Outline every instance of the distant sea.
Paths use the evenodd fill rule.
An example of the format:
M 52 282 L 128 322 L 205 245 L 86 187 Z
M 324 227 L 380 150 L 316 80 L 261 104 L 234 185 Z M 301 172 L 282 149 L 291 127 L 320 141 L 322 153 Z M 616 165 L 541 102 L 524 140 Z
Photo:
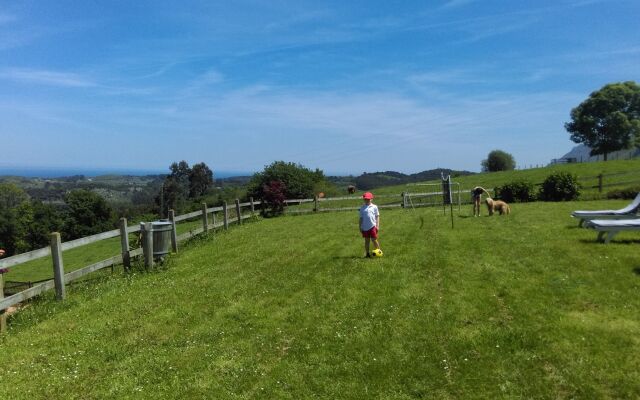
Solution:
M 116 168 L 112 169 L 102 168 L 63 168 L 53 167 L 49 168 L 45 167 L 8 167 L 0 166 L 0 176 L 16 176 L 32 178 L 55 178 L 78 175 L 83 175 L 87 177 L 92 177 L 104 175 L 124 175 L 139 176 L 168 174 L 168 170 L 142 169 L 124 169 Z M 235 176 L 252 176 L 253 172 L 229 171 L 219 171 L 213 170 L 214 178 L 225 178 Z

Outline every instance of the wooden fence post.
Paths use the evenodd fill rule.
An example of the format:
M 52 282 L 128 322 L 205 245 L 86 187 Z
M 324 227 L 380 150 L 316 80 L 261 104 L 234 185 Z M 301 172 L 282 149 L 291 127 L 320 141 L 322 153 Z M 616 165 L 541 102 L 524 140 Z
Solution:
M 235 201 L 235 205 L 237 217 L 237 221 L 238 225 L 242 225 L 242 219 L 240 203 L 239 199 L 236 199 Z
M 56 298 L 58 300 L 63 300 L 66 296 L 63 259 L 62 257 L 61 238 L 60 233 L 55 232 L 50 235 L 50 240 L 51 254 L 53 262 L 54 282 L 55 286 Z
M 318 197 L 316 194 L 314 197 L 314 207 L 313 211 L 316 212 L 318 212 Z
M 144 241 L 143 245 L 144 250 L 145 264 L 146 267 L 153 267 L 154 262 L 153 247 L 153 237 L 152 226 L 153 226 L 152 222 L 147 222 L 144 226 Z
M 129 240 L 127 228 L 127 219 L 123 217 L 120 220 L 120 229 L 121 249 L 123 264 L 125 270 L 129 270 L 130 266 Z
M 207 204 L 203 202 L 202 205 L 202 220 L 203 228 L 205 233 L 208 232 L 209 225 L 208 223 Z
M 255 213 L 255 208 L 254 201 L 253 197 L 250 197 L 251 214 L 253 217 Z
M 403 192 L 401 193 L 402 199 L 402 208 L 406 208 L 407 206 L 407 197 L 405 192 Z
M 175 219 L 175 213 L 173 209 L 169 210 L 169 219 L 172 224 L 171 240 L 172 250 L 175 253 L 179 252 L 178 251 L 177 238 L 177 233 Z
M 223 211 L 224 225 L 224 229 L 227 230 L 228 230 L 229 227 L 228 214 L 227 202 L 225 200 L 223 203 Z
M 7 332 L 7 316 L 5 312 L 5 310 L 0 310 L 0 334 L 3 333 Z M 4 298 L 4 280 L 3 275 L 4 274 L 0 273 L 0 300 Z
M 598 177 L 598 189 L 600 193 L 602 192 L 603 188 L 603 174 L 599 174 Z

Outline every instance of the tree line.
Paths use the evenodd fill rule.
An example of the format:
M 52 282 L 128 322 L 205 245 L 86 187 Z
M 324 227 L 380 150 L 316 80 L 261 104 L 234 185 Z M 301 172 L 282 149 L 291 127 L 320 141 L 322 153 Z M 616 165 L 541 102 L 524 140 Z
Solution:
M 285 198 L 307 198 L 321 192 L 331 195 L 338 193 L 335 185 L 328 181 L 321 170 L 311 170 L 299 164 L 277 161 L 265 167 L 263 171 L 255 174 L 246 185 L 220 189 L 214 187 L 213 171 L 204 163 L 190 165 L 185 161 L 171 163 L 169 169 L 170 173 L 163 178 L 154 195 L 144 194 L 139 203 L 128 206 L 115 205 L 110 203 L 94 191 L 86 189 L 73 189 L 64 193 L 61 204 L 47 202 L 31 197 L 14 183 L 0 183 L 0 245 L 8 256 L 48 246 L 51 232 L 60 232 L 64 241 L 71 240 L 117 228 L 119 217 L 127 217 L 131 223 L 153 220 L 166 217 L 170 208 L 179 214 L 200 209 L 202 201 L 211 206 L 219 206 L 225 201 L 230 202 L 237 198 L 247 202 L 250 197 L 266 202 L 265 215 L 276 215 L 283 210 Z
M 131 205 L 111 204 L 101 196 L 88 188 L 68 190 L 62 195 L 62 202 L 58 204 L 44 201 L 36 196 L 30 196 L 14 183 L 0 183 L 0 246 L 10 255 L 48 246 L 51 232 L 60 232 L 64 242 L 117 228 L 119 217 L 127 217 L 133 221 L 153 220 L 166 215 L 169 208 L 174 208 L 178 213 L 189 207 L 197 207 L 198 201 L 209 192 L 213 185 L 213 173 L 205 163 L 199 163 L 190 168 L 187 162 L 182 161 L 170 165 L 170 174 L 164 177 L 161 187 L 155 195 L 142 191 L 135 194 Z M 68 179 L 83 179 L 83 177 L 69 177 Z M 162 203 L 163 196 L 167 197 L 166 202 Z

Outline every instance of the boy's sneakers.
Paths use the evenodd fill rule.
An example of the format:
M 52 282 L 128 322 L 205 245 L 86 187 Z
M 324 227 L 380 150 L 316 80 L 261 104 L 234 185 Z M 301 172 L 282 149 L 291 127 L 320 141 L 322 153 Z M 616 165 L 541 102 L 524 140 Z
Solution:
M 369 253 L 368 252 L 365 256 L 365 258 L 372 258 L 371 254 Z

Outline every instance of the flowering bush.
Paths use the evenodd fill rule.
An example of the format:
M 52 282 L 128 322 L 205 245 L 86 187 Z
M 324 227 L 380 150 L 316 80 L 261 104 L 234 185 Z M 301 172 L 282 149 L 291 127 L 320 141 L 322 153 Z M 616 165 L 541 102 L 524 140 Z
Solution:
M 286 188 L 285 184 L 281 181 L 276 180 L 263 185 L 262 189 L 263 195 L 263 201 L 267 207 L 264 213 L 264 214 L 273 216 L 274 215 L 278 215 L 283 213 L 286 198 L 285 191 L 286 193 Z

